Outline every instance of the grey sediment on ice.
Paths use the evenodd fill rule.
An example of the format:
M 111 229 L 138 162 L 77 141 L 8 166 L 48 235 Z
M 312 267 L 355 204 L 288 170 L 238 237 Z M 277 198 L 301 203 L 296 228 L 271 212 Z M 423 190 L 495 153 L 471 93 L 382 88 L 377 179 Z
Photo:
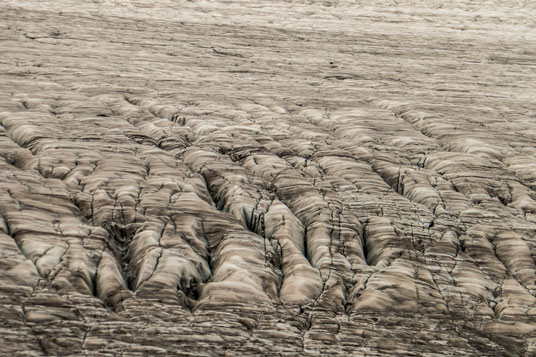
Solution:
M 21 1 L 1 2 L 0 34 L 0 353 L 20 355 L 119 355 L 330 354 L 379 355 L 383 354 L 532 355 L 536 353 L 536 131 L 534 4 L 460 1 L 449 5 L 434 1 L 263 1 L 252 3 L 206 1 Z

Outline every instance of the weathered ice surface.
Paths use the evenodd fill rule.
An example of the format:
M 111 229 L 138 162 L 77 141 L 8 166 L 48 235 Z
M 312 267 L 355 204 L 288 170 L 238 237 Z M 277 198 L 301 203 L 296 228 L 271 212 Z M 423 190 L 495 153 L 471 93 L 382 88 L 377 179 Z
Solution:
M 0 6 L 0 346 L 1 355 L 39 356 L 44 355 L 328 355 L 535 355 L 536 346 L 536 5 L 529 1 L 371 1 L 296 1 L 2 0 Z

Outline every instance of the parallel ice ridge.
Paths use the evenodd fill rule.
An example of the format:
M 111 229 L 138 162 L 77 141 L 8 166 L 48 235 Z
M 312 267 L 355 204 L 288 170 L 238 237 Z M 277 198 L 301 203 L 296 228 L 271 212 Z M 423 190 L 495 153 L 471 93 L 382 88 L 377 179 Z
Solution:
M 224 354 L 226 350 L 244 354 L 385 353 L 534 354 L 536 347 L 536 125 L 533 14 L 535 9 L 491 2 L 477 6 L 461 1 L 455 9 L 400 0 L 398 5 L 340 2 L 258 2 L 255 8 L 239 2 L 185 2 L 101 1 L 91 2 L 14 1 L 1 4 L 0 121 L 0 353 L 25 350 L 28 354 Z

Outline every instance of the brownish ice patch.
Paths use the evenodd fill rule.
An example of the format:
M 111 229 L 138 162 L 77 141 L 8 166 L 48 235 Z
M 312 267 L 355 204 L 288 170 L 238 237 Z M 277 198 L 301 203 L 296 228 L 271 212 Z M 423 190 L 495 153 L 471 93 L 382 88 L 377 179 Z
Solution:
M 143 1 L 139 0 L 55 1 L 6 0 L 0 7 L 0 355 L 57 355 L 532 355 L 536 354 L 536 56 L 535 6 L 529 2 L 419 1 Z

